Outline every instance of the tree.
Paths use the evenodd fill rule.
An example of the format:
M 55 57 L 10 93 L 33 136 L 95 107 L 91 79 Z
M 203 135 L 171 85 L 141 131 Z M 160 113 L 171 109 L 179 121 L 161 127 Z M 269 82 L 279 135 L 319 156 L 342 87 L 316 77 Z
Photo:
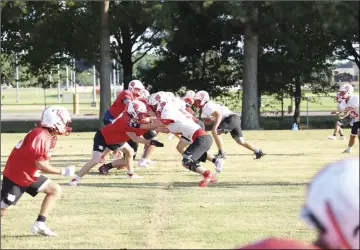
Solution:
M 130 2 L 124 1 L 120 1 L 116 2 L 111 2 L 111 9 L 109 13 L 111 19 L 110 28 L 110 32 L 113 36 L 115 40 L 111 45 L 113 58 L 121 64 L 123 69 L 124 89 L 127 89 L 129 83 L 133 77 L 133 65 L 146 55 L 154 46 L 158 45 L 160 41 L 159 36 L 161 32 L 158 26 L 159 22 L 157 21 L 162 8 L 162 4 L 157 2 L 152 2 L 134 1 Z M 137 43 L 136 48 L 134 45 Z
M 100 126 L 101 128 L 103 126 L 102 119 L 106 110 L 111 104 L 110 78 L 111 70 L 111 62 L 110 45 L 109 22 L 109 0 L 103 0 L 100 4 L 101 13 L 100 20 L 101 33 L 100 40 L 100 86 L 101 90 L 100 95 L 100 112 L 99 116 Z

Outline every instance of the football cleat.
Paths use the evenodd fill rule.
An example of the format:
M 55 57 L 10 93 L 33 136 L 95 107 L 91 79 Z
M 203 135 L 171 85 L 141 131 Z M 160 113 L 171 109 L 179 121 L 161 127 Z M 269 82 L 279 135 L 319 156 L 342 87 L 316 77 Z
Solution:
M 73 179 L 69 182 L 68 181 L 68 185 L 73 186 L 77 186 L 78 180 L 75 178 Z
M 345 137 L 344 136 L 340 136 L 340 140 L 345 140 Z
M 328 136 L 328 139 L 332 140 L 336 140 L 336 136 Z
M 46 236 L 50 236 L 54 237 L 58 235 L 46 226 L 45 222 L 43 222 L 35 221 L 31 228 L 32 233 L 34 234 L 38 234 Z
M 204 178 L 200 183 L 199 187 L 204 187 L 208 186 L 211 182 L 215 183 L 216 181 L 216 175 L 215 173 L 211 173 L 209 170 L 207 171 L 203 174 Z
M 224 163 L 223 159 L 219 158 L 217 158 L 215 162 L 216 169 L 216 173 L 219 174 L 222 170 Z
M 264 152 L 260 149 L 258 152 L 254 152 L 254 153 L 256 157 L 256 159 L 259 159 L 265 155 L 265 153 L 262 153 Z
M 100 173 L 100 174 L 105 175 L 107 175 L 109 171 L 109 167 L 108 164 L 103 164 L 103 165 L 98 168 L 98 169 Z

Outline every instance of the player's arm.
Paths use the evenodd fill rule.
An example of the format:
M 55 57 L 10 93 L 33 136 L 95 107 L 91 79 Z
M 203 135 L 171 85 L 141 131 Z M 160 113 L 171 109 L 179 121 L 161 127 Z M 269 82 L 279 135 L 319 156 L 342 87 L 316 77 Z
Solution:
M 37 169 L 44 173 L 53 174 L 58 174 L 66 176 L 70 176 L 74 175 L 75 171 L 75 167 L 73 166 L 68 167 L 64 168 L 56 168 L 51 165 L 48 160 L 38 160 L 34 162 Z
M 165 145 L 160 142 L 156 140 L 147 140 L 145 139 L 141 136 L 137 136 L 135 132 L 126 132 L 130 139 L 137 143 L 141 143 L 147 145 L 153 145 L 157 147 L 162 147 Z
M 210 115 L 215 118 L 214 124 L 212 130 L 213 133 L 217 133 L 217 129 L 221 122 L 222 118 L 221 114 L 217 111 L 215 111 Z
M 151 121 L 151 123 L 140 124 L 139 128 L 142 129 L 147 130 L 156 129 L 158 127 L 164 126 L 159 119 L 155 119 Z
M 159 127 L 155 129 L 156 132 L 165 133 L 167 134 L 171 132 L 170 131 L 167 127 L 163 126 L 164 127 Z

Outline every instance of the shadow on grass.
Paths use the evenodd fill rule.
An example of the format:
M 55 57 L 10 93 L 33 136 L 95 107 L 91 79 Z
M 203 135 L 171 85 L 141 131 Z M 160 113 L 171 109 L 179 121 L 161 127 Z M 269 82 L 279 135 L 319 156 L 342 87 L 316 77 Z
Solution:
M 148 188 L 163 189 L 167 189 L 188 188 L 199 187 L 200 181 L 196 181 L 192 182 L 174 182 L 170 183 L 158 182 L 136 183 L 133 182 L 129 183 L 79 183 L 77 186 L 106 188 L 110 187 L 119 188 Z M 211 183 L 207 188 L 238 188 L 252 186 L 265 187 L 269 186 L 290 187 L 306 186 L 308 183 L 279 182 L 278 182 L 255 182 L 254 183 L 248 182 L 223 182 Z M 67 183 L 59 183 L 65 185 Z M 136 179 L 131 181 L 137 181 Z
M 292 153 L 294 154 L 288 153 L 280 153 L 276 154 L 268 153 L 265 152 L 265 156 L 263 157 L 270 156 L 304 156 L 308 154 L 302 153 Z M 229 154 L 225 154 L 228 156 L 245 156 L 254 155 L 250 153 L 245 154 L 235 153 L 237 154 L 231 153 Z
M 38 237 L 42 237 L 44 236 L 34 234 L 22 235 L 6 235 L 2 234 L 1 237 L 5 239 L 6 238 L 29 238 Z

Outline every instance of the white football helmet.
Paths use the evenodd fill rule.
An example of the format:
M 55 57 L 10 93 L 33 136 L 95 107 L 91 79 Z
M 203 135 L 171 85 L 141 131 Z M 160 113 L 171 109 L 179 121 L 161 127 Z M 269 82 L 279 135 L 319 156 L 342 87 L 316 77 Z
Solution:
M 304 206 L 301 211 L 301 217 L 310 225 L 319 229 L 321 240 L 325 243 L 327 248 L 332 249 L 359 249 L 359 158 L 348 158 L 325 166 L 313 179 L 308 188 L 306 200 Z
M 166 95 L 165 92 L 161 91 L 150 95 L 149 100 L 149 105 L 154 106 L 156 108 L 159 103 L 160 103 L 161 99 L 162 96 Z
M 147 108 L 145 104 L 143 102 L 136 100 L 129 102 L 129 103 L 127 107 L 127 113 L 133 118 L 137 120 L 141 120 L 142 119 L 146 116 L 147 112 Z
M 190 98 L 194 98 L 196 94 L 193 90 L 188 90 L 187 92 L 186 90 L 186 94 L 185 92 L 184 98 L 189 97 Z
M 145 89 L 141 89 L 139 95 L 139 97 L 146 99 L 148 99 L 150 96 L 150 94 L 148 90 L 144 88 Z
M 197 107 L 201 107 L 205 105 L 205 103 L 209 101 L 210 99 L 208 92 L 204 91 L 199 91 L 195 94 L 194 101 L 195 99 L 195 104 Z
M 59 135 L 69 135 L 71 132 L 72 128 L 68 126 L 71 121 L 71 117 L 67 109 L 63 107 L 59 106 L 50 106 L 45 109 L 42 114 L 40 125 L 47 128 L 55 129 Z
M 139 96 L 141 90 L 144 89 L 144 86 L 142 82 L 138 80 L 133 80 L 129 83 L 128 90 L 131 91 L 135 96 Z
M 344 99 L 345 99 L 353 95 L 354 91 L 354 89 L 352 85 L 347 83 L 342 85 L 341 85 L 338 90 L 339 93 L 340 91 L 339 96 Z

